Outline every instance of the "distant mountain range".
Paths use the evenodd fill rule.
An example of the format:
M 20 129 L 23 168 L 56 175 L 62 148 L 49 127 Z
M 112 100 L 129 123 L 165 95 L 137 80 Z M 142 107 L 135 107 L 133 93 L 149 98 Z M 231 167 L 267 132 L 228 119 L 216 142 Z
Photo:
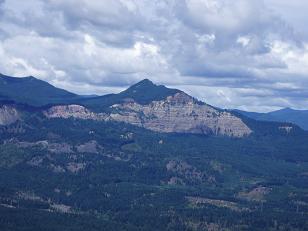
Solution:
M 0 74 L 0 100 L 3 101 L 13 101 L 11 102 L 26 104 L 30 106 L 43 106 L 55 104 L 62 104 L 79 103 L 84 104 L 97 110 L 110 106 L 121 101 L 126 98 L 132 99 L 141 104 L 145 104 L 155 100 L 160 100 L 181 91 L 174 89 L 169 89 L 162 85 L 158 86 L 154 84 L 149 80 L 145 79 L 118 94 L 110 94 L 102 96 L 93 95 L 88 96 L 78 95 L 62 89 L 57 88 L 46 82 L 31 76 L 21 78 L 11 77 Z
M 235 111 L 235 112 L 219 109 L 198 100 L 177 89 L 171 89 L 161 85 L 156 85 L 147 78 L 133 85 L 127 89 L 117 94 L 112 94 L 101 96 L 86 97 L 74 94 L 64 90 L 55 87 L 46 82 L 37 79 L 33 77 L 17 78 L 5 76 L 0 76 L 0 100 L 35 107 L 48 108 L 45 114 L 52 118 L 66 118 L 70 117 L 74 118 L 102 120 L 109 120 L 127 123 L 159 132 L 167 132 L 205 134 L 223 135 L 239 137 L 246 136 L 257 131 L 249 127 L 250 121 L 242 117 L 241 115 L 251 118 L 250 113 Z M 276 124 L 276 130 L 285 131 L 285 127 L 291 127 L 293 131 L 297 130 L 296 126 L 292 126 L 287 124 Z M 5 115 L 3 111 L 2 116 L 7 121 L 15 121 L 8 119 L 10 115 Z
M 293 123 L 299 126 L 305 130 L 308 130 L 308 110 L 295 110 L 290 108 L 287 108 L 283 109 L 267 113 L 263 113 L 249 112 L 238 110 L 234 110 L 248 117 L 256 120 L 265 121 L 273 121 L 286 122 Z
M 0 74 L 0 101 L 9 101 L 26 104 L 30 106 L 42 106 L 58 104 L 81 104 L 97 112 L 104 110 L 114 104 L 120 103 L 125 99 L 132 99 L 136 102 L 142 104 L 146 104 L 152 101 L 157 101 L 165 99 L 168 96 L 181 92 L 180 90 L 167 88 L 161 85 L 157 86 L 147 79 L 143 80 L 124 91 L 118 94 L 112 94 L 101 96 L 84 96 L 75 94 L 55 87 L 46 82 L 33 77 L 18 78 L 6 76 Z M 266 121 L 287 122 L 295 124 L 308 131 L 308 110 L 296 110 L 289 108 L 279 110 L 267 113 L 250 112 L 239 110 L 233 110 L 233 111 L 250 118 L 261 121 Z

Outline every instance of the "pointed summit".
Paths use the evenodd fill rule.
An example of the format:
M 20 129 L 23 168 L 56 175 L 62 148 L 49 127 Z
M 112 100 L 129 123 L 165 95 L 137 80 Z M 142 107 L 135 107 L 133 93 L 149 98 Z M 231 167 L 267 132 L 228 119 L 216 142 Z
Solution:
M 138 91 L 146 89 L 153 89 L 159 86 L 155 84 L 150 80 L 148 79 L 144 79 L 138 82 L 139 83 L 134 84 L 131 86 L 126 90 L 124 91 Z
M 158 85 L 154 84 L 151 80 L 147 79 L 144 79 L 128 88 L 128 89 L 120 93 L 121 98 L 130 98 L 137 102 L 141 104 L 145 104 L 149 103 L 153 101 L 158 101 L 164 99 L 169 96 L 177 93 L 181 91 L 180 90 L 168 88 L 162 85 Z
M 156 85 L 150 80 L 146 78 L 147 79 L 144 79 L 133 85 L 130 87 L 139 87 L 154 86 L 158 86 Z
M 148 104 L 154 101 L 158 101 L 166 99 L 167 97 L 175 94 L 181 92 L 180 90 L 168 88 L 162 85 L 158 85 L 154 84 L 150 79 L 144 79 L 131 86 L 125 90 L 117 94 L 112 94 L 91 98 L 84 98 L 79 101 L 79 103 L 89 108 L 94 111 L 100 112 L 106 110 L 111 106 L 115 104 L 120 104 L 124 102 L 130 101 L 134 101 L 142 105 Z

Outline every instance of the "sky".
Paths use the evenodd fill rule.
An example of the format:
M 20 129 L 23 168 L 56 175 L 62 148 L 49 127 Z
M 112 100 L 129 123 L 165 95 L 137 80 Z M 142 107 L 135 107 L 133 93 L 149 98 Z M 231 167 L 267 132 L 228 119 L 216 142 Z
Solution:
M 215 106 L 223 108 L 235 108 L 251 111 L 265 112 L 287 107 L 299 109 L 308 109 L 308 32 L 306 24 L 308 20 L 308 1 L 298 0 L 144 0 L 0 0 L 0 73 L 17 77 L 34 76 L 62 88 L 81 94 L 99 94 L 116 93 L 145 78 L 151 79 L 155 83 L 183 90 L 195 97 Z

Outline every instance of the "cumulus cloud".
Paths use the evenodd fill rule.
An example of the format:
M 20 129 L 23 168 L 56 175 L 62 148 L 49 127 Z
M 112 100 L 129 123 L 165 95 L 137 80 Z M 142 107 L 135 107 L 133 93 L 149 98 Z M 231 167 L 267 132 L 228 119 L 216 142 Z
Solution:
M 306 104 L 307 89 L 308 57 L 308 45 L 303 37 L 298 37 L 297 32 L 283 16 L 281 7 L 276 11 L 277 1 L 243 0 L 117 0 L 92 0 L 31 0 L 27 1 L 11 0 L 0 0 L 0 72 L 16 76 L 34 75 L 53 84 L 79 93 L 102 94 L 120 90 L 137 81 L 147 77 L 158 83 L 181 88 L 211 104 L 229 108 L 233 107 L 256 110 L 268 110 L 288 106 L 303 108 Z

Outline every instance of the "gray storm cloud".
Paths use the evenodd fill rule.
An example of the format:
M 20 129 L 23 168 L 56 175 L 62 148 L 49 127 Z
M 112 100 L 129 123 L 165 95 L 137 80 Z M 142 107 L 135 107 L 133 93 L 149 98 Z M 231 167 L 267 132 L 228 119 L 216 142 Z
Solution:
M 207 102 L 220 107 L 237 108 L 262 111 L 285 107 L 307 108 L 308 76 L 308 47 L 304 33 L 299 35 L 300 23 L 296 24 L 294 18 L 289 19 L 284 6 L 275 0 L 262 1 L 252 0 L 139 0 L 91 0 L 31 0 L 27 1 L 11 0 L 0 1 L 0 73 L 16 76 L 33 75 L 56 85 L 79 93 L 102 94 L 117 91 L 143 78 L 149 78 L 158 83 L 166 84 L 173 87 L 178 87 Z M 299 0 L 294 2 L 294 7 L 308 7 Z

